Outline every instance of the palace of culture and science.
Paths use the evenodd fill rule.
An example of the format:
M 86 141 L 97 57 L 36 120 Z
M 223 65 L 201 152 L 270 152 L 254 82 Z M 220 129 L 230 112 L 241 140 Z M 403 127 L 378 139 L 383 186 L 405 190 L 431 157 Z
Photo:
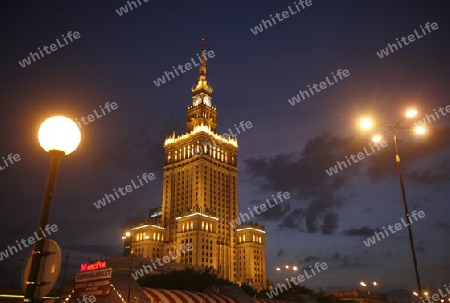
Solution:
M 163 145 L 165 153 L 164 157 L 162 206 L 149 213 L 148 220 L 139 222 L 128 229 L 129 240 L 125 253 L 149 259 L 161 258 L 170 252 L 190 244 L 192 249 L 171 261 L 196 268 L 209 267 L 214 269 L 220 277 L 236 283 L 249 285 L 258 290 L 267 289 L 265 242 L 265 234 L 264 227 L 255 223 L 247 223 L 233 227 L 229 222 L 238 217 L 239 212 L 237 171 L 237 157 L 238 147 L 236 138 L 231 137 L 227 138 L 217 134 L 217 109 L 212 103 L 213 90 L 206 79 L 207 68 L 204 53 L 204 43 L 202 39 L 202 55 L 199 67 L 199 76 L 197 85 L 191 89 L 192 95 L 192 103 L 187 109 L 187 129 L 185 134 L 168 136 Z

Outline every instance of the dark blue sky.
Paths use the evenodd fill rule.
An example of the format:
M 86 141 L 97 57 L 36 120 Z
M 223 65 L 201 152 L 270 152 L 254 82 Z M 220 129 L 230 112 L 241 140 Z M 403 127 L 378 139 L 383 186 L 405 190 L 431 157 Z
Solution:
M 375 231 L 399 222 L 404 216 L 394 158 L 392 139 L 388 137 L 388 147 L 331 177 L 324 173 L 326 169 L 369 146 L 370 136 L 362 136 L 354 127 L 354 120 L 363 113 L 371 113 L 384 123 L 396 123 L 406 106 L 418 106 L 419 118 L 449 104 L 449 6 L 447 1 L 313 1 L 312 5 L 256 35 L 249 30 L 271 15 L 287 10 L 294 1 L 191 1 L 145 2 L 121 17 L 115 12 L 127 1 L 48 1 L 40 4 L 30 1 L 17 1 L 0 4 L 1 26 L 0 157 L 18 153 L 22 160 L 0 171 L 0 251 L 33 234 L 36 226 L 47 173 L 48 157 L 37 142 L 37 128 L 45 118 L 59 113 L 75 119 L 86 116 L 107 102 L 117 102 L 118 109 L 82 128 L 83 138 L 79 150 L 62 159 L 51 219 L 60 228 L 54 238 L 71 257 L 71 271 L 86 258 L 117 256 L 121 253 L 121 227 L 146 215 L 147 209 L 161 205 L 163 153 L 162 145 L 165 137 L 175 131 L 179 134 L 185 130 L 186 108 L 191 101 L 190 88 L 197 80 L 198 70 L 193 69 L 159 87 L 152 82 L 174 66 L 189 62 L 200 49 L 200 38 L 205 37 L 207 50 L 214 50 L 215 57 L 208 61 L 208 80 L 216 91 L 212 101 L 218 108 L 219 134 L 241 121 L 252 121 L 253 127 L 238 136 L 239 202 L 242 211 L 280 191 L 289 191 L 292 197 L 288 202 L 261 215 L 257 221 L 266 225 L 268 278 L 277 281 L 292 275 L 286 272 L 276 273 L 274 269 L 277 264 L 298 264 L 304 268 L 317 261 L 328 263 L 329 269 L 306 282 L 306 286 L 328 290 L 353 287 L 362 280 L 377 280 L 382 290 L 397 288 L 414 289 L 415 282 L 406 228 L 368 248 L 362 243 Z M 407 132 L 399 133 L 399 145 L 404 166 L 406 189 L 411 210 L 423 210 L 427 215 L 412 226 L 416 242 L 419 266 L 424 285 L 438 288 L 450 282 L 448 200 L 449 193 L 449 115 L 430 123 L 429 135 L 420 139 Z M 92 204 L 116 187 L 125 185 L 146 171 L 155 173 L 157 180 L 98 210 Z M 351 75 L 292 107 L 287 100 L 308 86 L 324 81 L 339 69 L 348 69 Z M 436 22 L 440 28 L 381 59 L 375 54 L 397 39 L 412 34 L 427 22 Z M 69 31 L 78 31 L 81 37 L 24 68 L 17 63 L 45 45 L 49 46 Z M 22 262 L 28 252 L 23 251 L 0 262 L 0 283 L 19 285 Z

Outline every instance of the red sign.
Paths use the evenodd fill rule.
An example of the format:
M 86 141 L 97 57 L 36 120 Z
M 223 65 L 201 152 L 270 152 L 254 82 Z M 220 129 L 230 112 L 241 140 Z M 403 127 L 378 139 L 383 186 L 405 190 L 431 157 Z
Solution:
M 92 270 L 96 270 L 106 268 L 106 262 L 97 261 L 97 262 L 90 264 L 87 263 L 81 264 L 80 272 L 85 271 Z

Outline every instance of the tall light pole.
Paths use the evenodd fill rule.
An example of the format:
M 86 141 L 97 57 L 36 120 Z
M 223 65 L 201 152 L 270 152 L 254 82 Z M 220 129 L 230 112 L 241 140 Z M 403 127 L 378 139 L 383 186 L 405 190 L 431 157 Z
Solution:
M 81 140 L 81 134 L 77 124 L 70 119 L 62 116 L 55 116 L 44 121 L 40 127 L 38 137 L 41 147 L 50 154 L 50 162 L 47 181 L 44 195 L 41 207 L 40 216 L 37 231 L 38 234 L 48 224 L 51 204 L 53 199 L 57 176 L 60 157 L 71 153 L 77 148 Z M 46 281 L 39 281 L 41 261 L 44 252 L 43 251 L 45 242 L 44 238 L 36 241 L 32 252 L 31 265 L 26 285 L 26 289 L 24 297 L 24 302 L 33 302 L 39 298 L 36 294 L 36 288 L 45 284 Z
M 131 249 L 132 243 L 132 239 L 131 234 L 128 230 L 125 234 L 126 235 L 121 237 L 124 241 L 124 254 L 126 257 L 127 253 L 127 247 L 129 244 L 130 250 L 128 257 L 130 258 L 129 271 L 129 275 L 128 279 L 129 279 L 128 283 L 127 302 L 128 303 L 130 303 L 131 282 L 132 267 L 133 261 L 133 253 Z
M 405 219 L 409 217 L 409 212 L 407 202 L 405 187 L 403 179 L 403 175 L 401 167 L 401 162 L 399 153 L 398 149 L 396 131 L 400 129 L 401 130 L 412 130 L 419 134 L 425 134 L 425 127 L 404 127 L 400 126 L 403 121 L 408 118 L 414 118 L 417 114 L 417 110 L 410 109 L 405 112 L 405 116 L 399 121 L 393 125 L 387 125 L 383 124 L 382 126 L 386 128 L 383 134 L 390 133 L 393 135 L 394 146 L 395 150 L 395 159 L 397 167 L 398 172 L 401 191 L 405 215 Z M 408 232 L 410 247 L 412 253 L 413 263 L 416 279 L 417 287 L 420 295 L 422 293 L 420 277 L 418 269 L 417 260 L 415 251 L 414 242 L 411 225 L 410 223 L 407 227 L 408 227 Z M 373 124 L 370 119 L 366 118 L 361 120 L 360 126 L 364 129 L 370 129 Z M 383 137 L 381 135 L 377 135 L 373 137 L 373 141 L 376 142 L 380 141 Z

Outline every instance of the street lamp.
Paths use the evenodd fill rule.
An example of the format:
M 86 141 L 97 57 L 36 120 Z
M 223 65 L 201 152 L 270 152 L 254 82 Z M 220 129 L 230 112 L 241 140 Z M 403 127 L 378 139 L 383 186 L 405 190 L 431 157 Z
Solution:
M 292 270 L 293 271 L 297 271 L 299 270 L 299 266 L 286 264 L 287 265 L 281 266 L 276 266 L 275 269 L 277 271 L 288 271 Z
M 426 131 L 424 127 L 420 126 L 412 128 L 410 127 L 401 127 L 400 124 L 406 119 L 410 118 L 414 118 L 417 114 L 417 110 L 413 109 L 409 109 L 405 111 L 405 115 L 400 121 L 393 125 L 381 125 L 387 129 L 383 133 L 388 133 L 390 132 L 393 136 L 394 145 L 396 157 L 395 158 L 396 163 L 399 177 L 400 185 L 404 208 L 405 218 L 407 218 L 409 214 L 404 183 L 400 157 L 398 149 L 397 142 L 396 130 L 411 130 L 420 135 L 425 133 Z M 417 286 L 419 294 L 423 293 L 422 292 L 421 287 L 421 283 L 418 268 L 411 225 L 408 225 L 408 231 L 410 246 L 412 254 Z M 372 127 L 372 121 L 368 118 L 363 118 L 360 122 L 361 128 L 368 130 Z M 382 135 L 377 135 L 372 138 L 373 142 L 377 142 L 382 139 Z
M 124 240 L 124 257 L 129 256 L 130 256 L 131 252 L 131 241 L 132 243 L 131 233 L 128 231 L 126 231 L 124 235 L 123 237 L 122 235 L 122 240 Z
M 37 231 L 37 233 L 48 224 L 51 204 L 53 199 L 57 176 L 60 157 L 71 153 L 76 150 L 81 140 L 81 133 L 76 123 L 70 119 L 62 116 L 56 116 L 47 119 L 42 123 L 38 132 L 38 137 L 41 147 L 50 154 L 50 162 L 47 181 L 44 195 L 41 207 L 40 216 Z M 32 302 L 36 299 L 36 288 L 47 283 L 38 280 L 40 275 L 41 258 L 44 252 L 43 252 L 45 241 L 44 239 L 38 239 L 35 244 L 32 253 L 30 269 L 26 283 L 26 289 L 24 297 L 24 302 Z
M 124 257 L 128 256 L 130 258 L 129 269 L 128 286 L 127 299 L 127 303 L 130 303 L 131 280 L 131 279 L 133 264 L 133 253 L 131 249 L 132 245 L 132 239 L 131 234 L 128 230 L 123 237 L 122 235 L 122 239 L 124 240 Z
M 363 281 L 361 281 L 360 284 L 362 287 L 367 287 L 367 293 L 370 294 L 370 290 L 368 286 L 368 284 L 367 284 Z M 378 283 L 374 281 L 373 283 L 372 281 L 372 285 L 376 287 L 377 285 L 378 287 Z

